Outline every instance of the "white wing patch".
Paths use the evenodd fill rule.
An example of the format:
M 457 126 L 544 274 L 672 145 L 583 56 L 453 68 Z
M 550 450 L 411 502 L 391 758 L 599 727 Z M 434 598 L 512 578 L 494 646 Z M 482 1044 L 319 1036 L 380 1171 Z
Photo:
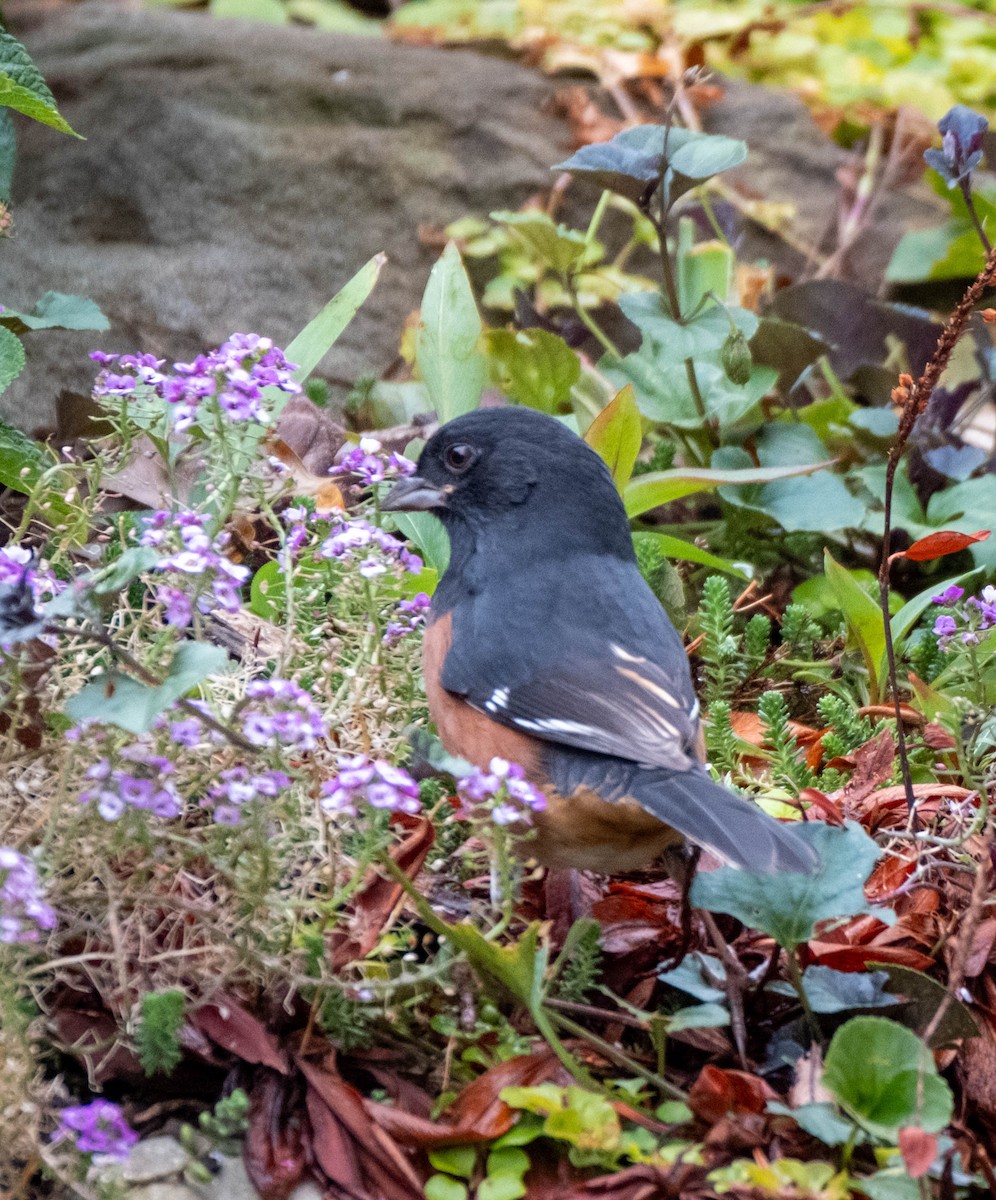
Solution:
M 507 706 L 510 696 L 510 689 L 507 687 L 500 687 L 493 690 L 490 698 L 485 703 L 484 707 L 489 711 L 494 712 Z

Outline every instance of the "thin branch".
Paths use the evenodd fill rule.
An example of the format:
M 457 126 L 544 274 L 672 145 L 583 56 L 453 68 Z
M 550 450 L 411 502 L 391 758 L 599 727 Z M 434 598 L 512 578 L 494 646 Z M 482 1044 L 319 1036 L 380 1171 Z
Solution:
M 880 602 L 883 618 L 889 681 L 897 726 L 897 746 L 908 809 L 913 814 L 916 803 L 904 728 L 889 605 L 889 576 L 891 545 L 893 499 L 895 475 L 918 417 L 922 414 L 955 348 L 984 292 L 996 279 L 996 251 L 990 251 L 985 266 L 953 311 L 921 376 L 915 382 L 908 376 L 900 376 L 899 386 L 893 391 L 893 400 L 903 405 L 898 431 L 889 452 L 885 480 L 883 541 L 878 575 Z

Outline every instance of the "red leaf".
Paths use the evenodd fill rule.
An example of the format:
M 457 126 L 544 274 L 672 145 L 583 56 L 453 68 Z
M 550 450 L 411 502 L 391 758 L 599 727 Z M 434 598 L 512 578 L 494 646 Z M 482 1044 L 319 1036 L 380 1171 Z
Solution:
M 726 1070 L 710 1065 L 705 1065 L 689 1092 L 689 1105 L 699 1117 L 711 1123 L 717 1122 L 731 1112 L 763 1114 L 768 1100 L 775 1099 L 777 1095 L 763 1079 L 747 1072 L 736 1070 Z
M 938 1140 L 935 1134 L 928 1133 L 918 1127 L 912 1126 L 901 1129 L 898 1136 L 898 1144 L 909 1176 L 914 1179 L 924 1176 L 938 1156 Z
M 904 551 L 901 551 L 891 557 L 899 557 L 918 562 L 925 562 L 958 552 L 974 544 L 987 540 L 990 536 L 990 530 L 980 530 L 973 534 L 950 531 L 939 531 L 919 539 Z
M 300 1126 L 289 1113 L 291 1103 L 287 1081 L 267 1071 L 252 1088 L 247 1132 L 243 1145 L 243 1158 L 247 1173 L 263 1200 L 285 1200 L 300 1181 L 305 1169 L 306 1159 Z
M 315 1158 L 321 1168 L 347 1195 L 359 1200 L 423 1200 L 424 1193 L 411 1165 L 394 1140 L 374 1122 L 360 1093 L 338 1075 L 333 1054 L 329 1054 L 319 1065 L 297 1056 L 296 1061 L 309 1086 L 306 1102 L 313 1133 L 313 1146 Z
M 200 1031 L 217 1044 L 246 1062 L 264 1065 L 284 1075 L 288 1074 L 289 1070 L 286 1058 L 274 1037 L 259 1020 L 238 1004 L 223 996 L 217 1002 L 201 1006 L 191 1015 L 191 1021 Z

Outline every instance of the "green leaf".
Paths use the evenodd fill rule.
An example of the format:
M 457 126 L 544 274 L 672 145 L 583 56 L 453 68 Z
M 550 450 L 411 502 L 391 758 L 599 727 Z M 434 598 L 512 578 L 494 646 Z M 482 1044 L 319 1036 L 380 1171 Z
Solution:
M 65 704 L 65 713 L 76 722 L 92 718 L 136 734 L 148 732 L 157 716 L 207 677 L 225 670 L 229 662 L 228 653 L 220 647 L 186 640 L 178 646 L 165 681 L 157 687 L 151 687 L 117 671 L 111 671 L 86 686 Z
M 577 354 L 557 335 L 542 329 L 532 328 L 520 331 L 492 329 L 487 331 L 486 339 L 491 377 L 496 385 L 515 402 L 551 415 L 569 412 L 571 407 L 571 388 L 580 380 L 581 366 Z
M 661 472 L 653 472 L 634 477 L 625 489 L 624 499 L 628 515 L 632 517 L 696 492 L 712 490 L 723 484 L 738 484 L 766 483 L 775 480 L 810 474 L 830 466 L 828 462 L 785 467 L 770 467 L 737 469 L 679 468 Z
M 406 512 L 395 512 L 390 515 L 397 529 L 411 541 L 429 568 L 434 569 L 440 578 L 447 568 L 450 555 L 449 537 L 439 519 L 430 513 Z
M 446 1175 L 438 1174 L 429 1177 L 425 1184 L 425 1192 L 426 1200 L 467 1200 L 468 1193 L 466 1185 Z
M 854 1185 L 871 1200 L 922 1200 L 923 1193 L 919 1181 L 910 1177 L 903 1165 L 897 1168 L 878 1171 L 872 1176 L 853 1179 Z
M 850 639 L 860 650 L 868 673 L 869 691 L 874 703 L 881 697 L 882 667 L 885 652 L 885 638 L 883 614 L 879 606 L 861 587 L 846 568 L 836 562 L 829 551 L 825 551 L 825 574 L 844 617 Z
M 386 260 L 386 254 L 377 254 L 360 269 L 286 347 L 287 360 L 298 365 L 293 378 L 302 383 L 316 368 L 350 323 L 373 289 Z
M 895 1022 L 882 1017 L 858 1016 L 849 1021 L 835 1033 L 826 1055 L 822 1082 L 833 1094 L 838 1103 L 872 1134 L 894 1142 L 900 1128 L 914 1124 L 928 1132 L 939 1132 L 951 1120 L 954 1101 L 949 1086 L 938 1074 L 932 1053 L 914 1033 Z
M 619 391 L 587 429 L 584 439 L 587 444 L 599 454 L 608 466 L 618 490 L 622 493 L 630 479 L 642 442 L 642 423 L 631 385 L 628 385 Z
M 518 1200 L 527 1193 L 527 1188 L 520 1176 L 503 1174 L 489 1175 L 481 1181 L 476 1191 L 476 1200 Z
M 110 329 L 110 323 L 97 304 L 90 298 L 48 291 L 39 300 L 30 314 L 6 307 L 0 314 L 0 324 L 5 325 L 17 333 L 33 330 L 56 328 L 71 330 L 104 331 Z
M 900 1002 L 898 997 L 885 990 L 889 983 L 889 975 L 883 971 L 861 972 L 844 972 L 820 965 L 810 965 L 802 975 L 802 984 L 811 1009 L 819 1014 L 833 1014 L 858 1009 L 894 1006 Z M 792 996 L 796 994 L 791 984 L 779 982 L 770 985 L 769 990 L 778 994 Z
M 279 563 L 274 559 L 262 565 L 256 572 L 251 579 L 249 609 L 253 614 L 266 620 L 277 620 L 284 611 L 286 599 L 286 580 Z
M 0 29 L 0 104 L 8 107 L 61 132 L 80 137 L 59 113 L 55 100 L 37 68 L 22 44 L 6 31 Z
M 491 1150 L 487 1157 L 486 1172 L 488 1176 L 499 1175 L 511 1176 L 521 1179 L 530 1168 L 530 1160 L 527 1154 L 520 1149 L 513 1147 L 502 1147 Z
M 94 591 L 101 595 L 118 591 L 126 587 L 145 571 L 150 569 L 158 561 L 159 553 L 154 548 L 138 546 L 127 549 L 107 567 L 93 575 Z
M 694 1120 L 694 1113 L 687 1105 L 680 1101 L 665 1101 L 658 1106 L 654 1112 L 655 1117 L 664 1124 L 673 1125 L 680 1125 L 688 1123 Z
M 866 514 L 865 505 L 850 492 L 840 477 L 828 472 L 807 477 L 782 480 L 758 487 L 740 489 L 739 493 L 731 488 L 719 489 L 723 498 L 733 505 L 762 513 L 772 518 L 788 533 L 804 531 L 831 534 L 860 526 Z
M 552 169 L 569 171 L 602 188 L 613 190 L 637 202 L 660 175 L 665 146 L 664 126 L 644 125 L 624 130 L 608 141 L 584 146 L 569 159 L 557 165 Z M 747 147 L 744 142 L 719 135 L 710 135 L 672 127 L 667 135 L 665 183 L 668 207 L 683 194 L 708 178 L 743 162 L 747 156 Z
M 209 11 L 213 17 L 223 19 L 236 19 L 277 24 L 289 23 L 290 15 L 285 5 L 279 0 L 210 0 Z
M 679 364 L 688 358 L 699 358 L 708 353 L 719 352 L 730 332 L 730 321 L 749 341 L 758 330 L 758 318 L 754 313 L 738 306 L 723 307 L 712 303 L 682 324 L 672 319 L 659 292 L 624 293 L 619 299 L 619 304 L 625 316 L 640 329 L 644 339 L 649 340 L 660 360 Z
M 812 937 L 816 923 L 826 919 L 870 913 L 887 925 L 896 923 L 893 911 L 869 905 L 862 888 L 879 856 L 879 846 L 853 821 L 840 829 L 818 822 L 797 822 L 792 829 L 812 846 L 819 857 L 819 867 L 811 874 L 782 873 L 775 875 L 749 872 L 726 867 L 696 877 L 692 890 L 692 904 L 713 911 L 725 912 L 773 938 L 789 951 Z
M 668 1033 L 676 1033 L 691 1029 L 723 1027 L 730 1024 L 730 1013 L 724 1005 L 717 1003 L 705 1003 L 684 1007 L 666 1016 L 666 1026 Z
M 767 1105 L 767 1113 L 791 1117 L 802 1130 L 831 1147 L 845 1145 L 855 1136 L 855 1128 L 852 1122 L 840 1116 L 832 1104 L 823 1102 L 806 1104 L 794 1109 L 777 1101 L 769 1101 Z M 855 1144 L 859 1144 L 865 1139 L 859 1133 Z
M 871 967 L 887 976 L 889 980 L 889 987 L 904 1004 L 899 1020 L 914 1031 L 923 1032 L 930 1026 L 939 1008 L 945 1004 L 945 1013 L 932 1035 L 929 1044 L 932 1049 L 940 1049 L 956 1043 L 965 1038 L 979 1036 L 979 1030 L 967 1006 L 959 998 L 950 996 L 944 984 L 924 973 L 909 967 L 886 963 L 870 963 Z
M 14 123 L 8 108 L 0 108 L 0 203 L 10 205 L 13 176 L 16 160 L 16 132 Z
M 4 392 L 11 382 L 19 376 L 25 364 L 25 351 L 19 338 L 8 329 L 0 325 L 0 392 Z
M 651 530 L 634 533 L 634 541 L 640 538 L 653 538 L 657 544 L 661 554 L 670 559 L 693 562 L 708 566 L 737 578 L 746 579 L 745 573 L 731 561 L 715 555 L 693 544 L 676 537 Z
M 560 275 L 569 274 L 585 253 L 588 243 L 583 233 L 555 223 L 548 214 L 534 209 L 523 212 L 497 211 L 490 214 L 492 219 L 505 224 L 534 251 L 539 258 Z
M 430 1163 L 436 1170 L 445 1172 L 451 1175 L 469 1179 L 473 1176 L 477 1157 L 477 1150 L 475 1146 L 456 1146 L 430 1150 L 428 1154 Z
M 445 423 L 477 406 L 487 378 L 487 359 L 480 347 L 482 325 L 471 286 L 455 243 L 450 241 L 431 272 L 422 301 L 420 322 L 416 335 L 416 366 L 441 423 Z
M 977 233 L 968 220 L 953 218 L 934 228 L 907 232 L 896 247 L 886 271 L 886 281 L 895 283 L 912 284 L 933 281 L 973 278 L 983 268 L 985 255 Z

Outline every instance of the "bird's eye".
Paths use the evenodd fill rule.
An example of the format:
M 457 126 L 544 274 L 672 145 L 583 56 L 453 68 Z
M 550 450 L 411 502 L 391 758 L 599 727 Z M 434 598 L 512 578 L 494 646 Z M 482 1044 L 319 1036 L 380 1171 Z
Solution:
M 473 447 L 463 443 L 458 443 L 447 447 L 444 454 L 445 466 L 455 473 L 462 473 L 469 469 L 475 458 Z

